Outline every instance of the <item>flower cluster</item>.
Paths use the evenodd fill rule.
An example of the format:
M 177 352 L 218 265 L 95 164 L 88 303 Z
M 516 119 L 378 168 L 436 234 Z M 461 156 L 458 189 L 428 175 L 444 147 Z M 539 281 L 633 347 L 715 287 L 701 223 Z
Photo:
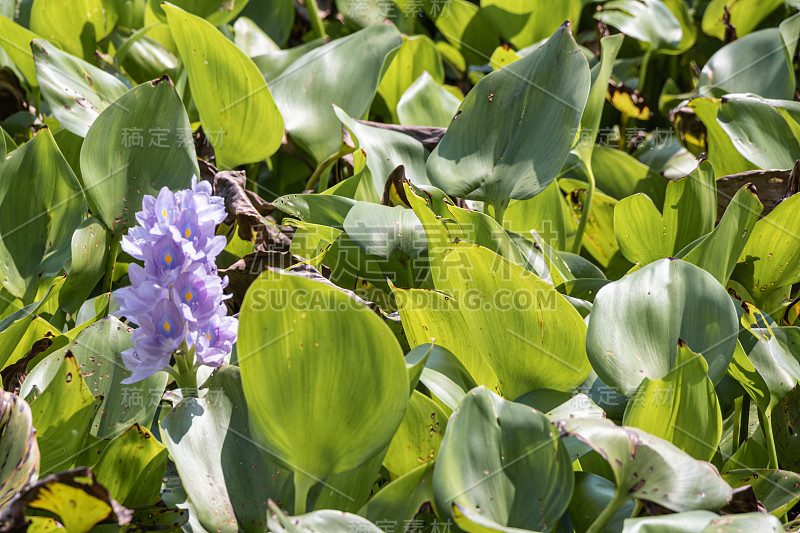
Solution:
M 131 286 L 116 290 L 114 296 L 120 307 L 118 313 L 139 326 L 132 335 L 134 347 L 122 353 L 124 365 L 134 373 L 122 383 L 131 383 L 140 381 L 169 366 L 172 353 L 182 346 L 193 350 L 198 363 L 216 367 L 222 364 L 224 357 L 230 352 L 238 327 L 238 319 L 227 316 L 223 292 L 228 280 L 218 277 L 215 258 L 226 246 L 226 237 L 215 235 L 215 227 L 226 218 L 223 199 L 212 195 L 211 185 L 194 177 L 191 190 L 182 190 L 174 193 L 167 188 L 162 188 L 157 197 L 144 196 L 143 210 L 135 215 L 139 225 L 131 228 L 121 242 L 121 248 L 133 258 L 144 262 L 144 267 L 132 263 L 128 270 Z

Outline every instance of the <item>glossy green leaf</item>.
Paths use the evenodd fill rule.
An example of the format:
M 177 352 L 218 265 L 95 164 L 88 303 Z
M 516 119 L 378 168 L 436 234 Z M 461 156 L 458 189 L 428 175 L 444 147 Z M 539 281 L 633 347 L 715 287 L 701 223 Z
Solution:
M 447 414 L 432 400 L 418 391 L 413 391 L 404 418 L 397 430 L 390 444 L 384 460 L 384 465 L 393 477 L 399 477 L 411 471 L 421 464 L 434 461 L 439 450 L 441 441 L 447 424 Z
M 719 178 L 728 175 L 758 168 L 758 167 L 743 157 L 736 148 L 730 138 L 717 121 L 717 117 L 720 104 L 717 100 L 709 98 L 694 98 L 687 103 L 688 107 L 694 110 L 697 117 L 705 127 L 707 139 L 707 158 L 713 167 L 715 176 Z
M 615 486 L 613 482 L 600 476 L 586 472 L 575 472 L 575 486 L 568 510 L 570 520 L 577 533 L 585 533 L 594 521 L 611 502 L 615 493 Z M 623 521 L 631 516 L 635 506 L 634 501 L 629 501 L 619 508 L 599 532 L 606 533 L 618 532 L 622 529 Z
M 558 183 L 554 181 L 538 195 L 527 200 L 517 200 L 511 201 L 504 217 L 504 224 L 506 228 L 525 236 L 530 234 L 530 230 L 535 230 L 546 243 L 557 250 L 562 250 L 566 249 L 567 236 L 575 232 L 575 225 Z
M 81 370 L 75 357 L 67 354 L 63 359 L 49 386 L 31 404 L 33 423 L 37 431 L 37 440 L 42 459 L 40 466 L 40 473 L 47 474 L 67 469 L 74 461 L 83 445 L 84 439 L 89 432 L 91 422 L 101 401 L 92 395 L 82 376 Z
M 707 511 L 689 511 L 687 512 L 627 519 L 624 523 L 623 533 L 701 533 L 708 524 L 719 517 L 717 514 Z
M 296 509 L 305 508 L 304 493 L 314 482 L 331 474 L 356 468 L 388 443 L 403 418 L 408 396 L 408 383 L 402 351 L 392 332 L 370 309 L 356 302 L 334 287 L 289 274 L 268 271 L 252 284 L 241 307 L 238 358 L 243 374 L 243 388 L 249 407 L 254 436 L 277 461 L 294 469 L 297 490 Z M 352 400 L 353 384 L 360 384 L 361 393 L 357 402 Z M 291 306 L 274 302 L 292 293 Z M 295 445 L 299 438 L 305 443 L 301 449 Z M 356 338 L 349 333 L 358 331 Z
M 466 0 L 453 0 L 446 4 L 433 0 L 423 0 L 422 6 L 426 14 L 450 45 L 462 56 L 461 60 L 467 65 L 481 65 L 486 63 L 493 51 L 499 43 L 500 37 L 496 32 L 485 13 L 474 4 Z
M 166 73 L 173 76 L 178 68 L 178 59 L 168 48 L 146 35 L 141 37 L 137 35 L 135 42 L 126 50 L 123 57 L 119 52 L 121 48 L 125 45 L 126 41 L 132 37 L 132 32 L 117 28 L 109 37 L 117 50 L 115 57 L 121 64 L 127 74 L 134 80 L 140 83 L 157 78 Z
M 449 517 L 458 510 L 461 514 L 469 511 L 470 519 L 491 530 L 508 532 L 510 527 L 545 532 L 555 525 L 568 506 L 573 488 L 573 475 L 568 454 L 556 431 L 545 416 L 529 407 L 504 400 L 484 387 L 479 387 L 469 392 L 450 419 L 434 471 L 433 486 L 437 511 L 440 517 Z M 529 501 L 536 501 L 537 505 L 531 506 Z
M 415 35 L 413 36 L 403 36 L 403 43 L 394 54 L 383 75 L 377 91 L 394 118 L 397 119 L 396 107 L 401 97 L 417 78 L 426 71 L 436 83 L 444 82 L 444 71 L 441 57 L 432 40 L 425 35 Z
M 285 127 L 294 142 L 309 155 L 314 166 L 318 165 L 326 158 L 336 153 L 340 145 L 341 125 L 330 105 L 335 104 L 351 116 L 360 118 L 365 114 L 377 89 L 387 58 L 403 42 L 399 33 L 392 25 L 375 24 L 344 38 L 337 39 L 304 55 L 297 60 L 278 77 L 270 82 L 270 88 L 285 122 Z M 341 84 L 342 79 L 360 80 L 356 85 Z
M 450 411 L 454 410 L 464 397 L 465 393 L 477 385 L 464 366 L 453 353 L 441 346 L 433 345 L 430 353 L 425 361 L 419 380 L 430 392 L 432 396 Z M 431 345 L 421 344 L 406 355 L 407 364 L 418 361 L 421 354 L 428 351 L 424 348 Z
M 110 74 L 76 57 L 61 51 L 47 41 L 36 39 L 30 43 L 36 67 L 36 76 L 43 95 L 52 110 L 53 114 L 64 128 L 81 137 L 85 137 L 90 127 L 101 112 L 110 106 L 129 89 L 128 85 Z
M 697 265 L 712 274 L 721 284 L 725 284 L 731 276 L 742 251 L 746 245 L 763 207 L 757 196 L 751 188 L 745 186 L 740 189 L 731 201 L 719 223 L 710 234 L 681 257 L 684 261 Z
M 103 399 L 91 425 L 91 435 L 103 438 L 112 438 L 136 424 L 146 427 L 150 426 L 167 382 L 168 374 L 160 373 L 133 384 L 121 384 L 122 380 L 130 376 L 130 372 L 124 366 L 121 353 L 133 346 L 130 338 L 132 329 L 112 316 L 100 320 L 79 332 L 69 347 L 82 370 L 87 387 L 94 396 L 102 396 Z M 65 356 L 62 350 L 48 356 L 32 370 L 23 385 L 21 394 L 27 398 L 29 394 L 47 390 L 57 377 Z
M 434 80 L 428 72 L 424 72 L 404 91 L 397 104 L 397 116 L 400 123 L 404 125 L 439 127 L 447 127 L 455 115 L 461 100 Z
M 239 369 L 233 366 L 226 366 L 216 372 L 208 383 L 208 389 L 201 398 L 185 397 L 161 422 L 163 442 L 176 465 L 190 502 L 189 507 L 201 526 L 208 531 L 265 531 L 265 508 L 270 498 L 290 502 L 292 497 L 291 472 L 276 465 L 272 456 L 255 441 L 249 425 L 248 407 L 242 389 L 242 381 Z
M 72 235 L 71 250 L 71 259 L 68 276 L 58 295 L 60 307 L 66 312 L 75 314 L 103 276 L 108 250 L 108 231 L 104 224 L 93 217 L 85 219 Z
M 696 239 L 712 231 L 715 224 L 717 210 L 716 187 L 714 179 L 713 167 L 706 161 L 700 161 L 695 171 L 685 177 L 669 182 L 666 189 L 663 212 L 664 224 L 667 230 L 666 237 L 667 248 L 675 254 Z
M 16 494 L 30 484 L 35 483 L 38 478 L 40 455 L 30 407 L 22 398 L 10 392 L 0 391 L 0 434 L 6 438 L 0 439 L 0 506 L 4 507 L 14 498 Z
M 743 285 L 755 300 L 753 304 L 769 313 L 774 312 L 777 303 L 789 296 L 789 286 L 800 281 L 800 249 L 796 246 L 797 236 L 800 232 L 800 220 L 793 215 L 800 201 L 800 195 L 795 195 L 780 204 L 768 215 L 756 223 L 731 277 Z
M 425 233 L 421 223 L 413 210 L 404 208 L 400 206 L 391 207 L 365 202 L 358 202 L 349 211 L 343 223 L 343 228 L 351 239 L 368 253 L 379 257 L 396 260 L 405 265 L 412 259 L 417 257 L 427 250 L 427 244 L 425 240 Z
M 87 59 L 93 56 L 97 42 L 106 37 L 115 27 L 118 17 L 115 5 L 101 0 L 81 0 L 73 2 L 64 2 L 57 0 L 34 0 L 30 11 L 30 30 L 46 39 L 59 43 L 65 51 L 73 55 Z
M 248 4 L 248 0 L 176 0 L 170 3 L 192 15 L 205 19 L 213 26 L 220 26 L 235 18 Z M 162 22 L 166 22 L 169 18 L 169 10 L 164 8 L 163 3 L 158 0 L 148 0 L 150 9 Z
M 622 199 L 616 206 L 614 210 L 614 228 L 621 252 L 630 262 L 645 265 L 671 255 L 671 248 L 667 242 L 666 233 L 663 217 L 650 198 L 640 193 Z
M 509 199 L 531 198 L 546 188 L 554 179 L 565 161 L 580 120 L 589 90 L 589 71 L 587 62 L 577 48 L 568 26 L 563 26 L 541 47 L 524 58 L 486 76 L 472 89 L 459 107 L 459 111 L 441 141 L 428 159 L 427 170 L 432 184 L 452 195 L 486 202 L 504 211 Z
M 321 46 L 328 41 L 325 39 L 319 38 L 285 50 L 278 50 L 257 56 L 251 58 L 258 68 L 267 82 L 270 83 L 279 76 L 295 61 L 308 52 Z
M 663 259 L 648 265 L 616 282 L 608 284 L 598 291 L 590 317 L 587 335 L 586 349 L 593 368 L 605 383 L 624 395 L 632 395 L 644 379 L 661 379 L 673 368 L 677 354 L 678 339 L 683 339 L 692 351 L 702 354 L 708 364 L 708 374 L 714 384 L 719 381 L 727 368 L 736 345 L 738 322 L 735 308 L 724 288 L 708 273 L 697 267 L 679 260 Z
M 680 340 L 673 369 L 661 379 L 644 379 L 635 395 L 631 397 L 623 418 L 623 425 L 636 427 L 672 443 L 694 458 L 709 461 L 714 456 L 722 433 L 722 417 L 714 385 L 707 376 L 708 365 L 701 355 L 693 352 Z
M 358 513 L 375 524 L 386 524 L 388 530 L 390 526 L 407 523 L 414 519 L 425 505 L 433 505 L 433 482 L 432 482 L 434 463 L 428 462 L 418 467 L 380 489 Z
M 654 502 L 675 512 L 694 510 L 716 510 L 726 505 L 732 494 L 732 489 L 720 476 L 714 467 L 706 462 L 696 460 L 672 444 L 636 428 L 618 426 L 609 420 L 585 419 L 572 419 L 557 423 L 563 435 L 574 435 L 600 454 L 609 464 L 615 480 L 617 497 L 620 504 L 632 498 Z
M 795 86 L 793 67 L 788 59 L 796 52 L 797 38 L 791 43 L 785 43 L 778 28 L 768 28 L 742 36 L 718 50 L 708 61 L 703 68 L 698 83 L 698 92 L 704 96 L 716 96 L 727 93 L 754 93 L 765 98 L 792 99 Z
M 753 95 L 730 95 L 722 100 L 717 116 L 717 121 L 725 133 L 730 137 L 735 148 L 747 159 L 762 169 L 779 169 L 792 168 L 796 160 L 800 158 L 800 146 L 792 133 L 791 127 L 777 109 L 768 101 Z
M 238 47 L 222 35 L 212 24 L 173 5 L 165 4 L 168 22 L 188 75 L 192 96 L 199 112 L 204 131 L 213 146 L 218 163 L 225 167 L 232 168 L 240 164 L 257 162 L 273 154 L 279 147 L 283 136 L 284 122 L 266 83 L 257 67 Z
M 307 194 L 293 194 L 277 198 L 273 203 L 277 208 L 292 216 L 304 221 L 343 230 L 343 223 L 348 213 L 357 202 L 351 199 L 335 195 Z
M 74 232 L 86 215 L 86 203 L 78 181 L 60 152 L 49 130 L 45 129 L 21 147 L 11 152 L 0 170 L 0 265 L 0 280 L 4 288 L 28 304 L 33 301 L 41 277 L 47 277 L 56 274 L 70 257 L 70 241 Z M 38 193 L 31 195 L 31 187 L 35 187 Z
M 81 150 L 81 167 L 85 189 L 93 215 L 98 217 L 118 240 L 135 223 L 134 214 L 141 209 L 143 195 L 156 195 L 163 186 L 174 190 L 190 187 L 192 174 L 199 175 L 189 122 L 184 108 L 169 78 L 163 78 L 139 86 L 126 93 L 98 117 L 87 135 Z
M 603 5 L 603 10 L 594 15 L 597 19 L 644 43 L 650 50 L 667 54 L 681 54 L 690 48 L 695 42 L 696 32 L 688 7 L 683 0 L 613 0 Z
M 167 449 L 145 428 L 138 425 L 133 425 L 110 442 L 92 468 L 99 482 L 106 487 L 113 498 L 128 507 L 141 507 L 157 503 L 167 460 Z
M 5 51 L 8 56 L 24 76 L 29 85 L 33 87 L 38 86 L 37 78 L 33 56 L 30 49 L 30 43 L 35 39 L 40 39 L 41 37 L 22 26 L 6 16 L 0 15 L 0 45 Z
M 382 197 L 386 182 L 392 172 L 398 166 L 403 165 L 406 178 L 416 185 L 424 185 L 429 184 L 425 166 L 427 152 L 421 143 L 409 136 L 401 133 L 359 123 L 345 113 L 343 109 L 334 106 L 334 112 L 337 118 L 346 126 L 352 136 L 357 139 L 358 145 L 366 156 L 366 172 L 362 179 L 371 182 L 376 194 L 376 199 Z
M 267 515 L 268 526 L 270 531 L 276 533 L 350 533 L 356 528 L 361 533 L 383 533 L 379 528 L 367 520 L 356 515 L 330 510 L 321 510 L 306 514 L 290 517 L 286 515 L 272 503 Z
M 565 20 L 569 20 L 573 26 L 577 26 L 582 5 L 579 0 L 569 0 L 553 4 L 537 2 L 536 0 L 526 0 L 521 2 L 514 0 L 481 0 L 481 12 L 489 21 L 503 39 L 512 44 L 515 49 L 520 49 L 534 44 L 550 36 Z
M 584 323 L 577 311 L 562 296 L 541 279 L 486 249 L 466 242 L 456 242 L 444 257 L 439 275 L 433 282 L 440 293 L 394 290 L 409 342 L 414 345 L 430 342 L 430 338 L 456 354 L 477 383 L 485 385 L 509 398 L 515 398 L 527 391 L 539 388 L 567 390 L 581 383 L 590 371 L 584 348 Z M 535 321 L 530 321 L 531 312 L 539 318 Z M 464 350 L 465 343 L 472 349 Z

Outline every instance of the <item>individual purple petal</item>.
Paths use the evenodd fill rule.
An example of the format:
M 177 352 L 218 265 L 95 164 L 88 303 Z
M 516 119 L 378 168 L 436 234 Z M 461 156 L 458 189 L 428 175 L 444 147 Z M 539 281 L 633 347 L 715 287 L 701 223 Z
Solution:
M 221 365 L 224 361 L 225 356 L 230 353 L 238 331 L 238 321 L 235 317 L 223 316 L 217 314 L 212 317 L 207 328 L 198 335 L 196 343 L 196 355 L 199 361 L 206 365 L 216 367 Z

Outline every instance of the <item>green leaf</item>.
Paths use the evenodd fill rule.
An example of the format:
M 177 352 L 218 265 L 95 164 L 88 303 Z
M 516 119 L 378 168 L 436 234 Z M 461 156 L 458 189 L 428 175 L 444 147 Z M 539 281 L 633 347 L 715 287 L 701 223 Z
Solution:
M 622 199 L 616 206 L 614 210 L 614 229 L 620 249 L 625 258 L 634 263 L 645 265 L 671 255 L 671 248 L 666 241 L 666 227 L 662 216 L 650 198 L 640 192 Z
M 506 397 L 515 398 L 527 391 L 539 388 L 569 390 L 582 382 L 591 371 L 585 354 L 584 321 L 566 299 L 540 278 L 482 247 L 461 241 L 455 243 L 445 255 L 439 275 L 433 281 L 438 293 L 412 292 L 395 290 L 399 309 L 410 344 L 415 345 L 429 342 L 433 336 L 437 343 L 455 353 L 477 383 L 486 385 Z M 538 318 L 530 321 L 531 312 Z
M 421 74 L 427 72 L 435 82 L 440 84 L 444 82 L 444 70 L 441 57 L 432 40 L 427 35 L 416 35 L 412 36 L 403 36 L 403 43 L 393 56 L 384 73 L 377 91 L 391 113 L 396 123 L 397 119 L 396 107 L 403 94 Z
M 411 471 L 421 464 L 434 461 L 439 450 L 441 441 L 447 424 L 447 414 L 432 400 L 418 391 L 413 391 L 403 420 L 396 432 L 388 448 L 383 464 L 393 477 L 399 477 Z
M 212 24 L 173 5 L 164 4 L 172 34 L 187 72 L 193 99 L 199 112 L 203 130 L 213 146 L 218 163 L 226 168 L 232 168 L 241 164 L 257 162 L 271 156 L 279 147 L 283 136 L 284 122 L 267 85 L 258 68 L 238 47 L 220 33 Z
M 716 184 L 714 178 L 713 167 L 707 161 L 701 160 L 696 169 L 686 177 L 669 181 L 666 190 L 663 212 L 664 224 L 667 230 L 666 237 L 667 248 L 672 250 L 673 254 L 679 251 L 696 239 L 712 231 L 714 227 L 717 211 Z
M 92 395 L 82 376 L 81 370 L 75 357 L 67 353 L 60 365 L 50 384 L 31 404 L 33 423 L 37 431 L 37 439 L 42 458 L 40 470 L 43 475 L 67 469 L 74 461 L 82 447 L 85 438 L 88 434 L 92 420 L 101 401 Z
M 109 316 L 87 327 L 78 333 L 70 347 L 83 372 L 86 384 L 93 395 L 102 396 L 103 400 L 91 426 L 91 435 L 103 438 L 112 438 L 136 424 L 146 427 L 150 426 L 167 382 L 167 374 L 159 373 L 137 383 L 124 385 L 120 382 L 131 375 L 123 363 L 121 354 L 124 350 L 134 347 L 130 338 L 133 329 L 121 323 L 116 317 Z M 50 355 L 34 367 L 23 385 L 21 394 L 25 397 L 37 391 L 46 391 L 57 377 L 64 358 L 64 350 Z
M 694 110 L 697 117 L 705 126 L 707 138 L 707 158 L 713 167 L 715 176 L 720 177 L 740 172 L 759 168 L 743 157 L 734 146 L 731 139 L 717 121 L 718 110 L 720 105 L 718 101 L 710 98 L 694 98 L 686 105 Z
M 683 0 L 613 0 L 603 5 L 603 10 L 595 14 L 595 18 L 618 29 L 623 33 L 644 43 L 647 49 L 666 54 L 680 54 L 691 48 L 695 41 L 696 31 L 688 7 Z
M 740 256 L 731 278 L 741 283 L 753 298 L 755 306 L 769 313 L 774 312 L 778 302 L 789 297 L 789 287 L 800 280 L 800 249 L 797 245 L 797 236 L 800 232 L 800 221 L 794 214 L 800 202 L 800 195 L 795 195 L 780 203 L 769 215 L 755 223 L 751 235 Z
M 758 500 L 763 504 L 768 512 L 776 517 L 780 517 L 787 513 L 800 499 L 800 492 L 796 489 L 800 488 L 800 475 L 789 470 L 743 469 L 729 471 L 723 474 L 723 479 L 731 485 L 734 489 L 748 485 L 752 486 Z
M 748 34 L 756 28 L 762 20 L 783 3 L 781 0 L 769 0 L 765 2 L 761 0 L 712 0 L 705 9 L 702 20 L 702 31 L 708 35 L 724 41 L 725 37 L 725 27 L 722 19 L 726 7 L 730 15 L 730 24 L 735 27 L 737 36 L 741 38 Z
M 696 459 L 708 461 L 714 456 L 722 434 L 722 417 L 714 386 L 707 374 L 708 366 L 702 356 L 692 352 L 680 339 L 673 369 L 661 379 L 644 379 L 636 393 L 628 403 L 623 419 L 623 425 L 636 427 L 672 443 Z
M 471 520 L 480 522 L 483 526 L 502 531 L 512 528 L 546 531 L 555 525 L 568 506 L 573 487 L 573 478 L 571 464 L 566 448 L 545 416 L 531 408 L 504 400 L 484 387 L 479 387 L 470 391 L 451 417 L 439 454 L 433 478 L 433 488 L 439 517 L 451 517 L 457 508 L 462 513 L 471 512 Z M 531 506 L 529 501 L 536 501 L 537 505 Z
M 8 438 L 0 440 L 0 506 L 4 507 L 21 491 L 31 484 L 36 482 L 38 478 L 40 456 L 30 406 L 20 397 L 10 392 L 0 391 L 0 433 Z
M 614 232 L 614 211 L 617 200 L 599 191 L 595 191 L 591 211 L 588 218 L 582 244 L 594 260 L 605 269 L 608 277 L 612 279 L 619 277 L 622 273 L 614 274 L 617 270 L 627 271 L 631 266 L 622 256 L 617 243 Z M 583 183 L 574 180 L 560 179 L 558 183 L 562 190 L 567 193 L 566 200 L 576 226 L 582 214 L 583 205 L 586 200 L 587 190 Z
M 361 150 L 366 156 L 366 172 L 362 179 L 371 182 L 378 198 L 382 197 L 387 179 L 397 166 L 403 165 L 406 178 L 416 185 L 426 185 L 430 183 L 426 174 L 425 162 L 428 156 L 423 144 L 409 136 L 398 132 L 370 126 L 356 122 L 341 109 L 334 105 L 334 113 L 356 139 Z
M 452 195 L 474 200 L 482 200 L 504 211 L 509 199 L 528 199 L 541 192 L 554 180 L 566 158 L 578 127 L 589 90 L 589 71 L 587 61 L 579 51 L 568 26 L 562 26 L 543 46 L 527 56 L 486 76 L 472 89 L 459 107 L 459 111 L 442 139 L 428 159 L 427 170 L 432 184 Z
M 45 40 L 35 39 L 30 44 L 33 54 L 38 82 L 43 96 L 49 105 L 54 116 L 64 128 L 81 137 L 85 137 L 90 127 L 102 111 L 113 105 L 116 100 L 128 91 L 129 86 L 110 74 L 76 57 L 61 51 Z
M 681 257 L 684 261 L 697 265 L 710 273 L 722 284 L 726 284 L 734 270 L 739 257 L 747 242 L 762 210 L 763 206 L 753 188 L 744 185 L 732 199 L 719 223 L 710 234 Z
M 565 20 L 569 20 L 572 25 L 577 27 L 582 5 L 581 0 L 568 0 L 552 4 L 539 2 L 535 0 L 481 0 L 481 12 L 503 39 L 511 44 L 517 50 L 533 45 L 550 36 Z
M 272 202 L 275 207 L 288 214 L 306 222 L 335 228 L 343 231 L 343 223 L 348 213 L 357 202 L 351 199 L 335 195 L 309 194 L 290 194 L 279 198 Z
M 337 39 L 305 54 L 294 62 L 277 78 L 270 82 L 270 89 L 284 118 L 286 129 L 295 143 L 310 156 L 313 166 L 317 166 L 326 158 L 336 153 L 340 146 L 341 125 L 331 106 L 335 104 L 351 116 L 360 118 L 365 115 L 375 94 L 388 56 L 402 44 L 401 35 L 392 25 L 375 24 L 344 38 Z M 343 79 L 359 80 L 357 84 L 342 84 Z
M 462 56 L 461 61 L 465 61 L 464 68 L 468 65 L 484 65 L 500 41 L 500 37 L 496 32 L 485 12 L 472 3 L 466 0 L 453 0 L 445 4 L 436 0 L 425 0 L 422 4 L 425 13 L 433 22 L 436 27 L 451 46 Z
M 718 514 L 707 511 L 690 511 L 687 512 L 657 516 L 649 516 L 638 518 L 625 519 L 623 533 L 701 533 L 708 524 L 718 518 Z
M 358 513 L 372 522 L 378 524 L 384 523 L 389 525 L 407 523 L 414 519 L 426 504 L 433 505 L 433 493 L 432 482 L 434 463 L 427 462 L 381 488 Z
M 211 377 L 205 395 L 199 398 L 187 396 L 167 414 L 161 422 L 163 442 L 176 466 L 189 499 L 192 514 L 207 531 L 265 531 L 265 507 L 270 498 L 291 502 L 291 472 L 276 465 L 272 456 L 255 442 L 249 426 L 248 406 L 244 396 L 239 368 L 225 365 Z
M 352 240 L 368 253 L 379 257 L 397 261 L 406 266 L 411 259 L 418 257 L 427 250 L 427 244 L 425 240 L 425 233 L 421 223 L 413 210 L 400 206 L 392 207 L 366 202 L 357 202 L 348 213 L 343 223 L 344 230 Z
M 636 428 L 616 426 L 611 420 L 585 419 L 572 419 L 558 422 L 562 435 L 575 435 L 603 457 L 611 468 L 615 480 L 617 497 L 626 500 L 635 498 L 656 503 L 675 512 L 694 510 L 716 510 L 727 504 L 732 494 L 732 489 L 720 476 L 714 467 L 706 462 L 696 460 L 672 444 Z
M 402 420 L 408 399 L 408 382 L 402 350 L 390 329 L 370 309 L 356 302 L 334 287 L 289 274 L 267 271 L 250 286 L 241 309 L 238 348 L 238 358 L 243 374 L 243 388 L 248 403 L 253 409 L 250 414 L 254 437 L 279 461 L 295 471 L 296 507 L 301 512 L 305 505 L 305 493 L 313 482 L 332 474 L 356 468 L 388 444 Z M 274 303 L 290 294 L 292 305 Z M 357 402 L 353 400 L 354 384 L 361 387 Z M 295 446 L 298 441 L 305 442 L 302 447 Z M 349 335 L 358 330 L 359 336 Z
M 0 279 L 4 288 L 27 303 L 32 302 L 41 277 L 48 277 L 57 273 L 70 256 L 70 242 L 73 232 L 85 217 L 86 205 L 80 184 L 60 152 L 49 130 L 44 128 L 33 139 L 11 153 L 0 169 L 0 264 Z M 38 194 L 31 194 L 31 187 L 35 187 Z
M 504 226 L 509 230 L 519 233 L 524 236 L 530 235 L 530 230 L 536 230 L 540 237 L 549 245 L 557 250 L 566 250 L 567 235 L 574 233 L 576 227 L 558 183 L 554 180 L 549 186 L 538 195 L 527 200 L 515 200 L 511 201 L 504 217 Z
M 125 43 L 132 37 L 133 33 L 118 27 L 112 32 L 110 39 L 116 50 L 115 57 L 121 64 L 127 74 L 134 80 L 140 83 L 157 78 L 165 73 L 173 77 L 178 67 L 178 59 L 167 47 L 147 36 L 138 36 L 129 48 L 125 47 Z M 123 55 L 119 52 L 122 47 L 127 48 Z
M 221 26 L 227 23 L 236 17 L 246 6 L 250 0 L 174 0 L 171 4 L 190 14 L 200 18 L 206 19 L 213 27 Z M 169 10 L 162 7 L 164 3 L 159 0 L 149 0 L 149 7 L 159 20 L 163 22 L 167 22 Z
M 361 533 L 383 533 L 379 528 L 367 520 L 356 515 L 332 510 L 323 510 L 292 517 L 287 516 L 271 501 L 267 516 L 269 531 L 276 533 L 352 533 L 354 529 Z
M 762 169 L 783 169 L 792 168 L 796 160 L 800 158 L 800 146 L 793 135 L 792 129 L 783 116 L 769 101 L 753 95 L 729 95 L 722 99 L 716 121 L 730 138 L 735 148 L 747 159 Z
M 619 392 L 628 396 L 633 395 L 645 377 L 652 380 L 664 378 L 674 366 L 677 354 L 678 339 L 683 339 L 694 352 L 702 354 L 709 366 L 708 375 L 714 383 L 718 382 L 726 371 L 736 345 L 738 322 L 735 308 L 725 289 L 708 273 L 697 267 L 679 260 L 663 259 L 648 265 L 618 281 L 608 284 L 598 291 L 590 317 L 587 335 L 586 349 L 593 368 L 604 382 Z
M 107 488 L 113 498 L 128 507 L 141 507 L 157 503 L 160 499 L 159 493 L 167 462 L 167 449 L 145 428 L 135 424 L 112 440 L 104 450 L 92 469 L 100 483 Z
M 577 533 L 585 533 L 594 521 L 611 502 L 615 493 L 615 487 L 614 483 L 598 475 L 586 472 L 575 472 L 575 486 L 568 510 L 570 520 Z M 619 508 L 599 532 L 604 533 L 618 532 L 622 529 L 623 521 L 632 515 L 635 506 L 634 502 L 630 501 Z
M 400 98 L 397 104 L 397 116 L 400 124 L 407 125 L 439 127 L 447 127 L 456 113 L 461 100 L 434 80 L 428 72 L 424 72 L 407 88 Z
M 442 346 L 426 344 L 421 344 L 406 355 L 407 364 L 416 363 L 421 355 L 427 352 L 426 347 L 432 348 L 423 367 L 419 380 L 428 390 L 434 399 L 438 400 L 442 405 L 448 409 L 448 413 L 456 408 L 467 392 L 476 386 L 475 382 L 463 365 L 454 354 Z
M 30 14 L 30 30 L 46 39 L 59 43 L 65 51 L 75 56 L 82 57 L 87 60 L 94 55 L 96 44 L 107 36 L 114 28 L 118 19 L 118 15 L 114 4 L 100 0 L 81 0 L 74 2 L 63 2 L 59 0 L 34 0 Z
M 60 308 L 73 316 L 88 297 L 103 275 L 108 251 L 108 231 L 104 224 L 95 218 L 90 216 L 73 233 L 71 245 L 71 259 L 68 276 L 58 295 Z
M 141 208 L 143 195 L 156 195 L 163 186 L 173 190 L 189 188 L 192 174 L 199 175 L 188 117 L 171 81 L 166 77 L 139 86 L 126 93 L 98 117 L 86 137 L 81 150 L 81 167 L 85 189 L 93 214 L 105 224 L 115 239 L 119 239 L 135 222 L 134 216 Z
M 38 83 L 33 56 L 30 49 L 30 43 L 35 39 L 40 39 L 41 37 L 33 32 L 15 22 L 6 16 L 0 15 L 0 33 L 2 36 L 0 39 L 0 45 L 14 64 L 21 72 L 31 87 L 37 87 Z
M 669 181 L 641 162 L 625 152 L 602 145 L 595 145 L 592 151 L 591 163 L 597 186 L 603 192 L 613 198 L 619 200 L 636 193 L 644 193 L 652 199 L 658 208 L 662 207 L 666 188 Z
M 794 94 L 794 70 L 788 54 L 793 55 L 797 44 L 796 38 L 789 49 L 784 53 L 785 44 L 778 28 L 768 28 L 742 36 L 719 49 L 707 62 L 703 68 L 698 83 L 698 93 L 703 96 L 717 96 L 727 93 L 753 93 L 764 97 L 791 100 Z
M 258 68 L 267 82 L 270 83 L 275 79 L 295 61 L 308 52 L 325 44 L 328 40 L 321 38 L 316 39 L 285 50 L 278 50 L 251 58 Z

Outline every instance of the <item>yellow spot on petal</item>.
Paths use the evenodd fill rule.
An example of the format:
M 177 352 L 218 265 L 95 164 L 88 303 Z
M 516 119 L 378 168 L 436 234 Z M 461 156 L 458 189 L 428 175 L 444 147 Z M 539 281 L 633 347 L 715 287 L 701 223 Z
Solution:
M 187 239 L 191 235 L 191 231 L 188 227 L 185 232 L 185 236 Z
M 168 322 L 168 321 L 165 320 L 164 325 L 164 330 L 168 333 L 170 330 L 170 326 Z
M 208 333 L 206 333 L 206 336 L 209 341 L 210 341 L 210 334 Z
M 171 264 L 172 260 L 172 256 L 168 253 L 167 253 L 164 259 L 166 259 L 165 260 L 167 264 Z
M 165 219 L 167 216 L 167 211 L 165 208 L 162 212 L 162 215 Z
M 192 300 L 193 296 L 191 292 L 189 291 L 188 290 L 185 296 L 186 301 L 189 302 Z

